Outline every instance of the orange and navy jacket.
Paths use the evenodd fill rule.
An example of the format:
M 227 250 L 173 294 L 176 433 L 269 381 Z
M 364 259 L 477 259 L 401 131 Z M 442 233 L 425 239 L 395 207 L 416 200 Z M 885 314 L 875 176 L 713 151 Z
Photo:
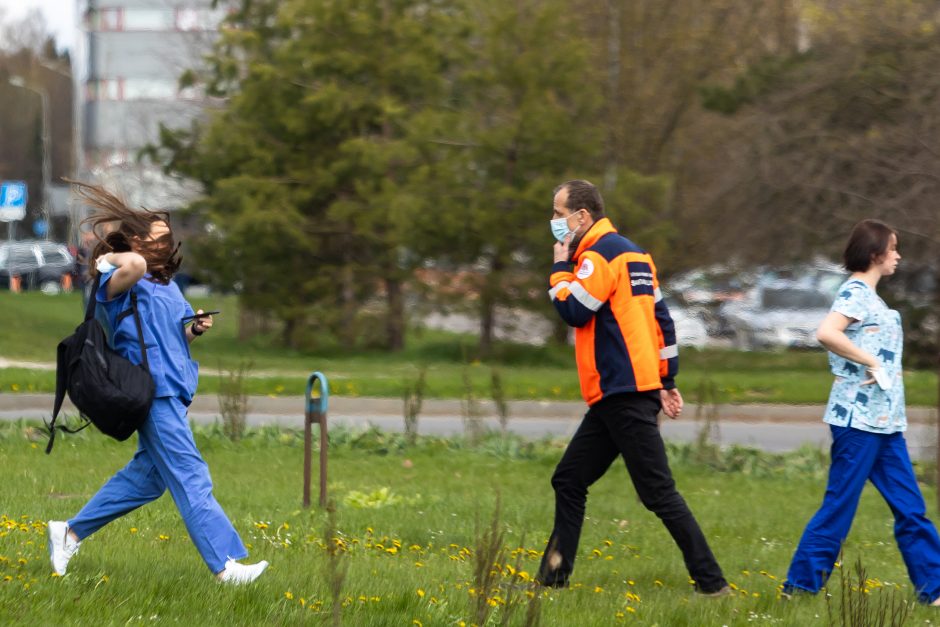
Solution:
M 661 294 L 654 264 L 650 255 L 619 234 L 608 219 L 596 221 L 582 239 L 573 258 L 576 271 L 566 262 L 556 262 L 552 268 L 549 295 L 564 321 L 575 328 L 576 358 L 582 394 L 589 406 L 612 394 L 674 388 L 678 365 L 678 354 L 674 324 Z

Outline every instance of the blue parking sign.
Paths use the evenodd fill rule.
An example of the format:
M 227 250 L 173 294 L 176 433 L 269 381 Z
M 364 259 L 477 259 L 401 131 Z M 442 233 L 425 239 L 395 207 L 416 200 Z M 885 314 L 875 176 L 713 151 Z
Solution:
M 0 183 L 0 221 L 13 221 L 22 220 L 25 216 L 28 193 L 27 183 L 21 181 L 4 181 Z

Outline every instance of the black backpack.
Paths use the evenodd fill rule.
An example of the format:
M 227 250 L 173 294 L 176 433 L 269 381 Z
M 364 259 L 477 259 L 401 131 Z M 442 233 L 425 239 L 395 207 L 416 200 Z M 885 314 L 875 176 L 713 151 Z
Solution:
M 103 328 L 95 318 L 96 296 L 100 282 L 99 274 L 94 281 L 86 309 L 84 322 L 77 327 L 74 334 L 61 341 L 57 350 L 57 379 L 55 403 L 51 422 L 48 426 L 49 438 L 46 453 L 50 453 L 54 442 L 56 428 L 73 434 L 93 423 L 100 431 L 120 441 L 128 439 L 148 417 L 155 391 L 155 385 L 150 372 L 134 286 L 130 293 L 131 307 L 118 315 L 117 324 L 128 315 L 134 315 L 143 363 L 138 366 L 114 351 L 109 345 Z M 86 421 L 81 427 L 71 429 L 55 423 L 67 390 L 69 397 Z

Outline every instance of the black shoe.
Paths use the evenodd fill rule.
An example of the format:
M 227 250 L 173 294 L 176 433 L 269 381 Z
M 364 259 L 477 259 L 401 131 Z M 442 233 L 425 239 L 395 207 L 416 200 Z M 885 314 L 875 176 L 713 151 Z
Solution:
M 569 579 L 565 578 L 537 577 L 535 583 L 540 586 L 548 588 L 564 589 L 570 587 Z
M 713 591 L 707 591 L 696 589 L 696 593 L 701 597 L 712 598 L 719 598 L 733 595 L 733 591 L 730 585 L 726 585 L 721 588 L 717 590 Z

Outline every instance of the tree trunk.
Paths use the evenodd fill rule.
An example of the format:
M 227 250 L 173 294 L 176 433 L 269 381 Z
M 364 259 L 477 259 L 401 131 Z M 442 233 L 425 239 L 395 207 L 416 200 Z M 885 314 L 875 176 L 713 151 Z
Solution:
M 607 141 L 605 162 L 604 183 L 605 188 L 610 191 L 616 187 L 621 148 L 619 144 L 620 130 L 618 116 L 620 112 L 620 108 L 612 103 L 619 103 L 621 72 L 621 31 L 622 27 L 621 10 L 621 3 L 617 0 L 608 0 L 607 5 L 608 30 L 607 35 L 607 58 L 608 64 L 607 75 L 608 126 L 609 130 Z
M 564 320 L 557 318 L 553 323 L 552 341 L 560 345 L 567 345 L 569 333 L 569 325 Z
M 298 348 L 295 344 L 296 339 L 295 336 L 295 332 L 297 325 L 297 319 L 293 317 L 285 319 L 283 328 L 282 341 L 285 346 L 292 349 Z
M 492 258 L 490 271 L 485 278 L 480 300 L 480 325 L 479 358 L 484 359 L 490 356 L 492 351 L 495 335 L 497 295 L 501 292 L 502 275 L 505 265 L 499 252 Z
M 387 304 L 386 333 L 386 346 L 389 351 L 401 351 L 404 347 L 404 302 L 402 282 L 396 277 L 386 277 L 385 281 Z
M 356 297 L 354 287 L 356 280 L 354 260 L 352 253 L 355 249 L 352 243 L 352 238 L 347 234 L 344 238 L 346 244 L 343 248 L 343 267 L 341 271 L 342 280 L 341 291 L 342 314 L 343 318 L 340 322 L 337 330 L 340 338 L 347 346 L 355 345 L 357 338 L 357 325 L 354 324 L 357 311 Z
M 484 286 L 481 294 L 480 305 L 480 337 L 478 349 L 478 358 L 484 359 L 490 356 L 492 350 L 494 338 L 495 316 L 495 301 L 494 294 L 497 288 L 490 283 L 496 283 L 491 272 L 486 278 Z

